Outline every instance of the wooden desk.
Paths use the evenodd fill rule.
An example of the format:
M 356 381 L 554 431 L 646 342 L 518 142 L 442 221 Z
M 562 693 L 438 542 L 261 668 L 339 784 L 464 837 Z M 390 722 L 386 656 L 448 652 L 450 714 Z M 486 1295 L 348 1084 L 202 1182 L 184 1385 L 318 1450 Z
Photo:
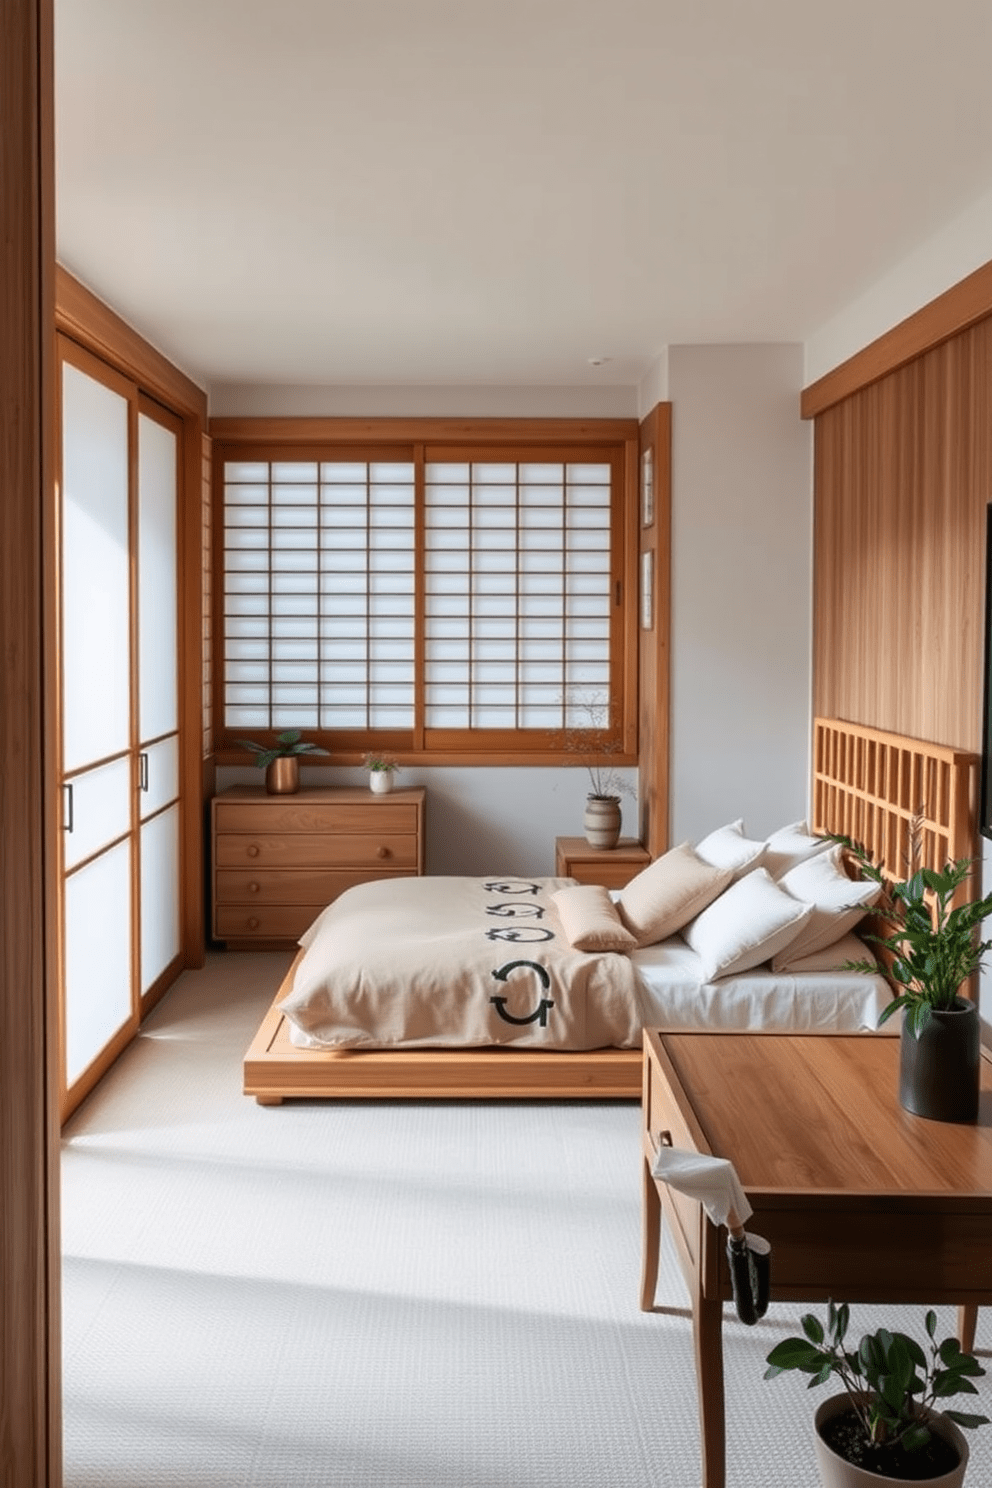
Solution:
M 983 1051 L 980 1118 L 976 1125 L 939 1124 L 911 1115 L 897 1103 L 899 1037 L 879 1034 L 667 1033 L 644 1031 L 642 1309 L 654 1308 L 662 1214 L 669 1225 L 691 1297 L 700 1413 L 703 1488 L 725 1488 L 725 1451 L 722 1310 L 732 1294 L 725 1252 L 726 1232 L 710 1223 L 699 1203 L 671 1191 L 650 1173 L 661 1132 L 669 1134 L 673 1146 L 730 1159 L 755 1211 L 746 1228 L 771 1242 L 772 1300 L 958 1304 L 962 1346 L 972 1346 L 976 1305 L 992 1305 L 992 1062 Z

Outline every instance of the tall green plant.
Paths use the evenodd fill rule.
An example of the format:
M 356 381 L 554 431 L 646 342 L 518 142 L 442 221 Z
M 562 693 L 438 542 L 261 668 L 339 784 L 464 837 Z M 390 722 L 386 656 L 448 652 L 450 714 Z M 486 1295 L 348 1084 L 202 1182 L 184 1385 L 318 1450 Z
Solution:
M 992 947 L 992 940 L 979 941 L 977 928 L 992 912 L 992 893 L 980 900 L 953 905 L 955 894 L 971 873 L 972 859 L 961 859 L 939 870 L 919 867 L 919 818 L 914 821 L 911 831 L 911 875 L 900 883 L 887 879 L 862 846 L 843 836 L 836 837 L 851 853 L 865 877 L 879 883 L 884 891 L 873 912 L 892 929 L 889 934 L 863 933 L 863 938 L 885 949 L 889 957 L 885 975 L 901 990 L 879 1016 L 880 1025 L 900 1009 L 906 1009 L 906 1025 L 917 1039 L 929 1021 L 933 1010 L 953 1009 L 962 985 L 980 968 L 984 956 Z M 867 961 L 851 961 L 848 969 L 877 973 L 877 964 Z

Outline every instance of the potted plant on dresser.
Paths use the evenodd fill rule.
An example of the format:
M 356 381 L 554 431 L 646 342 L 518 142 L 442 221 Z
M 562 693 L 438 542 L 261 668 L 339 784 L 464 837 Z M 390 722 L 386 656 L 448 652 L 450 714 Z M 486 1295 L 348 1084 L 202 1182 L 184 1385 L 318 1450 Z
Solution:
M 970 1449 L 960 1427 L 972 1429 L 989 1422 L 988 1416 L 936 1408 L 952 1394 L 978 1394 L 973 1379 L 986 1373 L 973 1356 L 962 1352 L 955 1337 L 936 1343 L 937 1314 L 930 1310 L 925 1316 L 926 1350 L 910 1336 L 882 1328 L 863 1336 L 856 1352 L 844 1347 L 850 1308 L 829 1302 L 826 1328 L 811 1314 L 801 1319 L 804 1336 L 784 1339 L 767 1356 L 766 1380 L 793 1369 L 810 1376 L 810 1388 L 837 1376 L 844 1390 L 822 1401 L 814 1416 L 816 1454 L 823 1488 L 879 1488 L 912 1482 L 935 1488 L 960 1488 L 968 1462 Z
M 255 766 L 266 771 L 266 789 L 269 794 L 295 793 L 299 788 L 299 760 L 301 756 L 327 755 L 327 751 L 313 743 L 303 740 L 300 729 L 291 729 L 278 733 L 273 744 L 261 744 L 248 740 L 239 740 L 239 744 L 255 755 Z
M 372 792 L 378 794 L 388 793 L 393 789 L 393 775 L 402 769 L 392 757 L 382 753 L 370 752 L 363 757 L 363 763 L 369 772 L 369 785 Z
M 566 703 L 575 722 L 565 726 L 563 733 L 563 747 L 566 763 L 583 765 L 587 772 L 590 784 L 583 819 L 584 832 L 589 846 L 600 849 L 613 849 L 620 838 L 622 823 L 621 797 L 625 795 L 634 797 L 636 793 L 624 772 L 615 762 L 623 747 L 618 740 L 596 736 L 608 724 L 615 711 L 613 701 L 601 693 L 577 690 L 569 694 Z
M 880 883 L 883 892 L 873 911 L 881 932 L 861 931 L 862 938 L 880 947 L 885 975 L 898 993 L 880 1014 L 879 1026 L 900 1010 L 904 1013 L 901 1034 L 899 1092 L 900 1105 L 912 1113 L 935 1120 L 973 1123 L 978 1116 L 981 1066 L 980 1020 L 976 1003 L 961 991 L 980 967 L 992 941 L 978 939 L 978 928 L 992 912 L 992 893 L 979 901 L 953 902 L 973 868 L 970 858 L 947 864 L 941 870 L 918 867 L 922 819 L 916 817 L 910 832 L 910 877 L 894 883 L 871 860 L 864 848 L 847 837 L 836 838 L 847 848 L 864 876 Z M 878 964 L 866 960 L 847 963 L 850 969 L 877 974 Z

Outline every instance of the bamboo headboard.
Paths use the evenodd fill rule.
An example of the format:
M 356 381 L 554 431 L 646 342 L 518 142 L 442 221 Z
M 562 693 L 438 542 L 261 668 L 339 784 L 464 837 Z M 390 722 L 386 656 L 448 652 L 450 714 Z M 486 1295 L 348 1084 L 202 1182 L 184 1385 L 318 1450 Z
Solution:
M 978 857 L 977 795 L 978 755 L 838 720 L 817 718 L 814 722 L 812 812 L 813 832 L 842 834 L 861 844 L 889 877 L 904 879 L 910 859 L 910 829 L 913 818 L 922 815 L 921 866 L 940 869 L 949 861 Z M 968 883 L 960 890 L 960 897 L 968 898 Z

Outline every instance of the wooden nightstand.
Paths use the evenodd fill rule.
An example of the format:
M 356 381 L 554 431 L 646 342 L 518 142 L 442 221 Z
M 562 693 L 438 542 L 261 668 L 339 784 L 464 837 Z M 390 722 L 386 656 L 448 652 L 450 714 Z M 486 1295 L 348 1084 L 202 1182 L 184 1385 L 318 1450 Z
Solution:
M 585 884 L 599 884 L 609 888 L 622 888 L 652 861 L 649 852 L 633 839 L 623 839 L 612 849 L 592 848 L 584 837 L 558 837 L 556 841 L 556 875 L 560 877 L 572 877 Z
M 374 879 L 424 874 L 424 788 L 375 795 L 364 789 L 312 789 L 284 795 L 267 795 L 263 788 L 238 787 L 221 793 L 212 800 L 213 888 L 213 929 L 215 938 L 234 945 L 293 944 L 324 907 L 348 887 Z

